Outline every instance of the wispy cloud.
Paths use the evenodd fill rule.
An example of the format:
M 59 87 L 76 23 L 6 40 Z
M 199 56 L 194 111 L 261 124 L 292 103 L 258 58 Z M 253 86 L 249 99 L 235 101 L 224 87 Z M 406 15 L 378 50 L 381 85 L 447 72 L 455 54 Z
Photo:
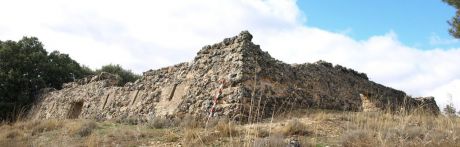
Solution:
M 397 33 L 390 30 L 385 34 L 377 34 L 365 40 L 356 40 L 348 36 L 351 29 L 339 33 L 304 25 L 306 19 L 297 6 L 295 0 L 224 0 L 220 1 L 210 0 L 189 1 L 185 0 L 157 1 L 140 0 L 130 1 L 105 0 L 97 1 L 83 0 L 79 1 L 61 0 L 45 0 L 41 1 L 24 0 L 2 2 L 0 30 L 0 40 L 10 39 L 16 40 L 25 35 L 39 37 L 50 50 L 59 50 L 70 55 L 79 62 L 94 68 L 110 63 L 118 63 L 137 72 L 141 72 L 153 68 L 157 68 L 191 60 L 202 46 L 220 41 L 224 38 L 237 34 L 242 30 L 249 30 L 254 36 L 254 42 L 259 44 L 273 56 L 288 63 L 295 63 L 312 62 L 322 59 L 367 73 L 372 80 L 396 88 L 404 90 L 413 95 L 436 95 L 439 105 L 445 105 L 448 99 L 446 94 L 451 92 L 455 106 L 460 109 L 460 81 L 460 66 L 456 65 L 460 62 L 460 49 L 440 49 L 422 50 L 404 45 L 398 41 Z M 446 41 L 434 35 L 429 43 L 436 44 L 448 44 L 455 41 Z

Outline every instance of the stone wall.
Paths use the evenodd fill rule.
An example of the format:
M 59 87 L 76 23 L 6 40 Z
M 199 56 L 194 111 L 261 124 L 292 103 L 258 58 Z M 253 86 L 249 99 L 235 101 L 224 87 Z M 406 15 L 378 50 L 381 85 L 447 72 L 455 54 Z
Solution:
M 63 89 L 44 92 L 40 96 L 30 116 L 37 119 L 52 118 L 63 118 L 114 119 L 123 119 L 134 117 L 146 120 L 156 117 L 162 117 L 183 116 L 188 114 L 200 117 L 208 116 L 215 96 L 222 87 L 213 116 L 222 116 L 234 119 L 251 121 L 299 108 L 319 108 L 349 111 L 367 111 L 390 110 L 395 111 L 404 108 L 410 110 L 421 107 L 435 113 L 440 111 L 433 98 L 411 98 L 403 92 L 369 81 L 366 75 L 347 68 L 322 61 L 310 63 L 290 65 L 272 58 L 268 53 L 261 50 L 259 45 L 251 43 L 252 35 L 244 31 L 237 36 L 225 39 L 221 42 L 203 47 L 192 62 L 178 64 L 174 66 L 144 72 L 142 78 L 133 83 L 128 83 L 122 87 L 114 86 L 118 77 L 107 73 L 82 79 L 75 82 L 65 84 Z

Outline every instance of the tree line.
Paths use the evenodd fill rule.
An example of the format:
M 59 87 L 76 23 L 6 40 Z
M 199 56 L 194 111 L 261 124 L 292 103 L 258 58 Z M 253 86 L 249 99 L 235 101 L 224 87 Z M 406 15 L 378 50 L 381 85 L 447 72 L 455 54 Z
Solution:
M 44 88 L 50 88 L 61 89 L 63 83 L 70 82 L 90 75 L 94 75 L 104 71 L 118 75 L 120 80 L 117 84 L 121 86 L 128 82 L 133 82 L 141 77 L 130 70 L 123 69 L 120 65 L 115 64 L 111 64 L 103 66 L 99 69 L 93 70 L 84 65 L 80 65 L 77 61 L 73 60 L 69 55 L 55 51 L 48 53 L 37 37 L 24 37 L 18 41 L 0 41 L 0 121 L 8 121 L 13 120 L 17 117 L 19 113 L 25 113 L 31 106 L 40 90 Z

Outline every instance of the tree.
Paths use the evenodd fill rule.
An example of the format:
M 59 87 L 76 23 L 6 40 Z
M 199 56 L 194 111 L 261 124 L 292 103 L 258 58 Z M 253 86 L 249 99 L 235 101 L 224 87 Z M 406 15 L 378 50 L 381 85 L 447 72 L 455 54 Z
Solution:
M 446 115 L 452 117 L 452 116 L 456 116 L 456 110 L 453 104 L 452 99 L 452 94 L 450 93 L 447 94 L 448 100 L 449 100 L 447 105 L 446 106 L 443 110 Z
M 120 65 L 116 64 L 117 65 L 111 64 L 107 65 L 101 67 L 103 68 L 96 70 L 96 73 L 106 72 L 114 74 L 119 76 L 120 77 L 120 81 L 118 83 L 119 86 L 123 86 L 124 85 L 128 82 L 133 82 L 140 78 L 140 75 L 135 74 L 130 70 L 123 69 Z
M 87 67 L 83 67 L 79 65 L 79 63 L 70 58 L 68 54 L 63 54 L 58 51 L 54 51 L 49 54 L 48 58 L 49 62 L 49 66 L 47 69 L 49 75 L 47 77 L 48 85 L 46 86 L 51 87 L 58 89 L 61 89 L 61 85 L 66 82 L 73 81 L 76 79 L 84 78 L 83 77 L 94 73 Z
M 456 13 L 454 17 L 453 16 L 449 22 L 448 20 L 448 22 L 451 27 L 449 30 L 449 32 L 452 36 L 456 38 L 460 38 L 460 10 L 459 12 L 460 4 L 460 0 L 444 0 L 442 1 L 448 4 L 456 9 Z
M 454 108 L 452 103 L 449 104 L 448 103 L 444 109 L 443 108 L 444 113 L 448 116 L 456 116 L 456 109 Z
M 42 88 L 51 87 L 57 89 L 61 89 L 63 83 L 70 82 L 75 80 L 96 73 L 86 66 L 82 66 L 68 55 L 55 51 L 48 53 L 44 48 L 42 43 L 35 37 L 24 37 L 17 42 L 13 41 L 0 41 L 0 121 L 7 120 L 14 120 L 17 111 L 27 110 L 35 100 L 35 98 Z M 133 73 L 129 70 L 125 70 L 119 65 L 115 65 L 109 64 L 96 71 L 99 73 L 103 71 L 119 75 L 121 79 L 118 84 L 123 85 L 128 82 L 133 82 L 141 77 Z
M 39 93 L 40 89 L 47 87 L 53 87 L 57 89 L 61 88 L 62 83 L 69 82 L 76 78 L 80 78 L 92 73 L 81 66 L 73 60 L 66 54 L 62 54 L 56 51 L 48 54 L 43 45 L 36 37 L 24 37 L 17 42 L 13 41 L 0 41 L 0 120 L 13 119 L 15 111 L 22 111 L 22 109 L 27 109 L 34 100 L 35 96 Z
M 0 116 L 5 117 L 9 111 L 10 112 L 21 108 L 16 106 L 23 106 L 32 102 L 32 98 L 38 90 L 46 86 L 46 83 L 44 79 L 45 71 L 41 70 L 47 66 L 47 53 L 42 44 L 37 40 L 39 39 L 33 37 L 29 38 L 25 37 L 23 39 L 17 42 L 9 41 L 2 42 L 0 46 L 0 84 L 2 88 L 0 90 Z

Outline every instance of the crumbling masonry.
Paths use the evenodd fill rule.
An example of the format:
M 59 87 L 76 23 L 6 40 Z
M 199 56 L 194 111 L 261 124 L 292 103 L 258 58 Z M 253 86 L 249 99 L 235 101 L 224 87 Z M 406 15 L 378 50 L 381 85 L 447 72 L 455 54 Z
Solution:
M 55 118 L 81 118 L 105 120 L 110 119 L 125 119 L 133 116 L 145 121 L 155 117 L 192 115 L 198 117 L 206 117 L 210 115 L 210 111 L 213 110 L 212 116 L 228 117 L 237 120 L 252 120 L 256 118 L 264 118 L 294 109 L 309 108 L 333 109 L 347 111 L 369 111 L 388 110 L 392 111 L 422 109 L 435 113 L 439 111 L 433 97 L 423 98 L 412 98 L 403 92 L 370 81 L 366 75 L 344 67 L 321 61 L 315 63 L 295 64 L 286 64 L 271 57 L 267 52 L 263 52 L 259 46 L 251 42 L 252 36 L 249 32 L 243 31 L 237 36 L 225 39 L 217 44 L 204 46 L 198 53 L 193 61 L 159 69 L 144 72 L 142 78 L 133 83 L 128 83 L 122 87 L 115 86 L 117 81 L 117 76 L 105 73 L 65 84 L 62 90 L 44 90 L 30 114 L 32 118 L 38 119 Z M 221 89 L 214 108 L 212 108 L 214 99 L 221 85 Z

